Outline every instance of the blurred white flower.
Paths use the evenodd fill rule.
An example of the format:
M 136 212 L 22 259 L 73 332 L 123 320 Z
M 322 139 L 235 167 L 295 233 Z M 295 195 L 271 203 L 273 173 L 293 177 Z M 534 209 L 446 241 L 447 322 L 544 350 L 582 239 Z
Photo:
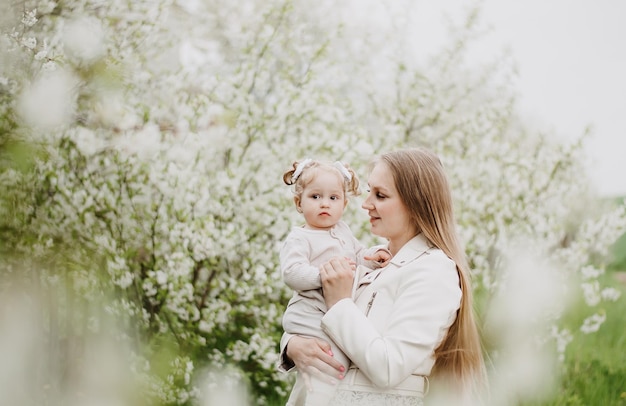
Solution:
M 130 110 L 121 94 L 114 91 L 105 91 L 100 94 L 98 99 L 94 106 L 93 114 L 94 120 L 103 126 L 110 129 L 129 130 L 139 124 L 139 119 Z
M 167 274 L 164 272 L 160 270 L 156 272 L 156 280 L 159 285 L 165 285 L 167 282 Z
M 98 59 L 104 55 L 105 51 L 103 27 L 98 19 L 89 17 L 81 17 L 66 23 L 63 35 L 63 40 L 67 54 L 85 63 L 90 63 Z
M 215 406 L 219 405 L 238 406 L 248 406 L 252 403 L 250 398 L 248 389 L 241 373 L 231 367 L 225 367 L 221 369 L 216 368 L 212 369 L 206 369 L 198 373 L 195 384 L 199 391 L 198 400 L 198 406 Z
M 115 284 L 119 286 L 120 288 L 125 289 L 129 287 L 133 282 L 134 278 L 134 275 L 130 272 L 125 272 L 122 276 L 115 281 Z
M 23 46 L 31 50 L 35 48 L 37 44 L 37 42 L 36 38 L 32 37 L 28 37 L 26 38 L 22 38 L 21 43 Z
M 45 72 L 52 72 L 56 70 L 57 68 L 57 63 L 51 60 L 50 61 L 46 61 L 42 66 L 42 71 Z
M 491 404 L 496 405 L 510 404 L 515 400 L 539 397 L 551 387 L 557 353 L 561 353 L 569 340 L 566 333 L 553 333 L 560 347 L 556 353 L 542 344 L 542 335 L 566 307 L 569 301 L 566 294 L 567 288 L 561 269 L 557 268 L 547 259 L 538 257 L 543 252 L 530 244 L 523 249 L 512 249 L 504 255 L 503 273 L 493 300 L 489 307 L 486 324 L 488 333 L 491 337 L 498 354 L 494 359 L 493 375 L 491 379 L 492 393 Z
M 583 296 L 587 305 L 591 306 L 595 306 L 600 302 L 602 298 L 600 292 L 600 286 L 598 281 L 595 280 L 591 282 L 587 282 L 580 284 L 583 291 Z
M 55 8 L 57 6 L 57 2 L 53 0 L 40 0 L 37 2 L 38 6 L 38 11 L 42 14 L 48 14 L 52 12 Z
M 32 395 L 28 393 L 34 389 L 29 385 L 31 381 L 24 378 L 33 375 L 32 365 L 37 365 L 38 358 L 42 356 L 42 329 L 43 321 L 41 311 L 36 301 L 34 302 L 21 292 L 4 292 L 0 301 L 0 346 L 0 390 L 0 398 L 3 404 L 27 404 Z
M 206 55 L 202 52 L 189 40 L 186 40 L 181 43 L 179 51 L 179 56 L 181 65 L 189 69 L 194 69 L 204 64 L 206 59 Z
M 26 27 L 31 27 L 38 21 L 36 17 L 37 11 L 37 9 L 32 9 L 34 10 L 26 11 L 24 12 L 21 23 L 22 22 Z
M 107 144 L 104 140 L 95 133 L 92 129 L 84 127 L 78 127 L 74 132 L 74 139 L 76 143 L 78 148 L 84 155 L 89 156 L 94 154 L 102 150 Z
M 76 90 L 75 92 L 76 80 L 72 75 L 63 70 L 58 70 L 41 76 L 32 83 L 30 87 L 27 87 L 21 95 L 18 102 L 18 109 L 22 118 L 28 125 L 39 128 L 54 128 L 68 124 L 71 120 L 76 107 Z
M 602 324 L 606 321 L 606 315 L 597 313 L 591 316 L 590 316 L 584 320 L 583 324 L 580 328 L 581 331 L 586 334 L 597 332 Z
M 604 273 L 604 270 L 591 265 L 586 265 L 581 268 L 581 273 L 583 277 L 583 279 L 587 280 L 590 279 L 595 279 L 597 278 Z
M 621 293 L 618 289 L 611 287 L 607 287 L 609 288 L 604 288 L 601 292 L 601 296 L 603 300 L 610 301 L 616 301 L 620 298 L 621 294 Z

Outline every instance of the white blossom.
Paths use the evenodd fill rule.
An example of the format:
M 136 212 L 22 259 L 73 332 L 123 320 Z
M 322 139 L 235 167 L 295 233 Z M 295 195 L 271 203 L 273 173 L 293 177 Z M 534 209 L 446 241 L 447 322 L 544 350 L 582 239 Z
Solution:
M 42 65 L 42 67 L 43 72 L 55 72 L 58 66 L 56 62 L 51 60 L 47 61 Z
M 621 296 L 621 292 L 617 289 L 612 287 L 610 287 L 602 289 L 601 294 L 602 300 L 603 300 L 611 302 L 617 301 L 620 297 Z
M 69 55 L 87 63 L 93 62 L 104 54 L 105 50 L 103 42 L 103 29 L 99 20 L 95 18 L 81 17 L 67 22 L 65 26 L 63 38 L 66 50 Z
M 604 271 L 604 270 L 591 265 L 586 265 L 588 266 L 583 266 L 581 269 L 581 273 L 583 277 L 583 279 L 587 280 L 592 279 L 596 279 L 605 272 Z
M 25 11 L 22 18 L 22 24 L 23 24 L 27 27 L 32 27 L 37 21 L 36 14 L 37 16 L 37 9 L 32 9 L 34 10 Z
M 594 281 L 590 283 L 585 283 L 581 284 L 582 289 L 584 298 L 586 302 L 589 306 L 596 306 L 601 301 L 602 297 L 600 293 L 600 286 L 598 281 Z
M 33 126 L 43 128 L 56 128 L 69 122 L 75 110 L 76 96 L 74 92 L 75 79 L 69 73 L 59 70 L 38 79 L 28 88 L 24 92 L 20 97 L 19 108 L 22 116 L 27 123 Z
M 597 313 L 588 317 L 584 320 L 583 324 L 580 328 L 581 331 L 586 334 L 597 332 L 606 319 L 606 315 Z
M 32 50 L 33 49 L 36 47 L 37 43 L 37 39 L 33 37 L 30 37 L 26 38 L 22 38 L 21 44 L 25 47 Z

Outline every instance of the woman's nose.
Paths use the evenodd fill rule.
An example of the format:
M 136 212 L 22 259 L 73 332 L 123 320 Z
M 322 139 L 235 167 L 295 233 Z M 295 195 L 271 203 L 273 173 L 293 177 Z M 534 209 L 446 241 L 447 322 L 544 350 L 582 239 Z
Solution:
M 366 210 L 369 210 L 373 208 L 372 204 L 370 202 L 369 197 L 365 199 L 362 204 L 362 208 Z

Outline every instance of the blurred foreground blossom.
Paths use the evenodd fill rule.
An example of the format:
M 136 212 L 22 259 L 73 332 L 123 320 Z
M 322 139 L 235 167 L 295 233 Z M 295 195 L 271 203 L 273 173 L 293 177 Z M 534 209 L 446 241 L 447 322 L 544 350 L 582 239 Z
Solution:
M 588 317 L 584 320 L 583 324 L 580 328 L 581 331 L 586 334 L 597 332 L 602 324 L 606 321 L 606 315 L 604 314 L 597 313 Z
M 82 405 L 105 406 L 139 406 L 143 404 L 137 396 L 138 381 L 133 378 L 128 361 L 130 348 L 116 339 L 118 329 L 99 314 L 94 314 L 101 324 L 95 332 L 89 332 L 57 312 L 55 306 L 62 298 L 57 289 L 38 291 L 30 287 L 25 288 L 16 285 L 9 291 L 5 289 L 0 297 L 0 398 L 1 405 L 57 405 L 78 406 Z
M 248 387 L 245 385 L 242 373 L 232 368 L 227 367 L 225 368 L 207 368 L 201 371 L 197 376 L 195 386 L 199 390 L 197 406 L 218 406 L 222 405 L 235 406 L 250 406 L 253 404 L 251 400 Z
M 65 70 L 58 69 L 54 71 L 46 73 L 37 78 L 31 85 L 25 88 L 19 100 L 18 108 L 24 121 L 29 125 L 36 128 L 49 130 L 58 128 L 70 124 L 76 111 L 77 87 L 78 83 L 76 79 L 72 74 Z
M 486 331 L 488 339 L 493 348 L 490 382 L 491 390 L 488 397 L 490 405 L 512 405 L 522 401 L 539 400 L 549 396 L 554 387 L 558 361 L 564 352 L 566 343 L 571 339 L 571 335 L 556 329 L 553 324 L 567 309 L 572 302 L 571 291 L 571 283 L 563 269 L 545 256 L 545 250 L 530 244 L 513 244 L 510 249 L 503 257 L 503 272 L 497 282 L 497 288 L 487 310 Z
M 80 61 L 86 63 L 91 63 L 105 55 L 104 33 L 101 23 L 98 19 L 91 17 L 81 17 L 67 22 L 63 34 L 63 40 L 68 56 L 75 58 Z

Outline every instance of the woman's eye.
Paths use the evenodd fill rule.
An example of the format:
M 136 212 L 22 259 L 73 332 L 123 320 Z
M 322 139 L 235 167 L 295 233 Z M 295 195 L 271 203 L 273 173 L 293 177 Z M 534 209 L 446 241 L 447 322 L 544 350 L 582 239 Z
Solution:
M 378 199 L 383 199 L 387 197 L 379 192 L 377 192 L 376 191 L 375 196 Z M 367 194 L 368 193 L 371 193 L 371 189 L 366 189 Z

